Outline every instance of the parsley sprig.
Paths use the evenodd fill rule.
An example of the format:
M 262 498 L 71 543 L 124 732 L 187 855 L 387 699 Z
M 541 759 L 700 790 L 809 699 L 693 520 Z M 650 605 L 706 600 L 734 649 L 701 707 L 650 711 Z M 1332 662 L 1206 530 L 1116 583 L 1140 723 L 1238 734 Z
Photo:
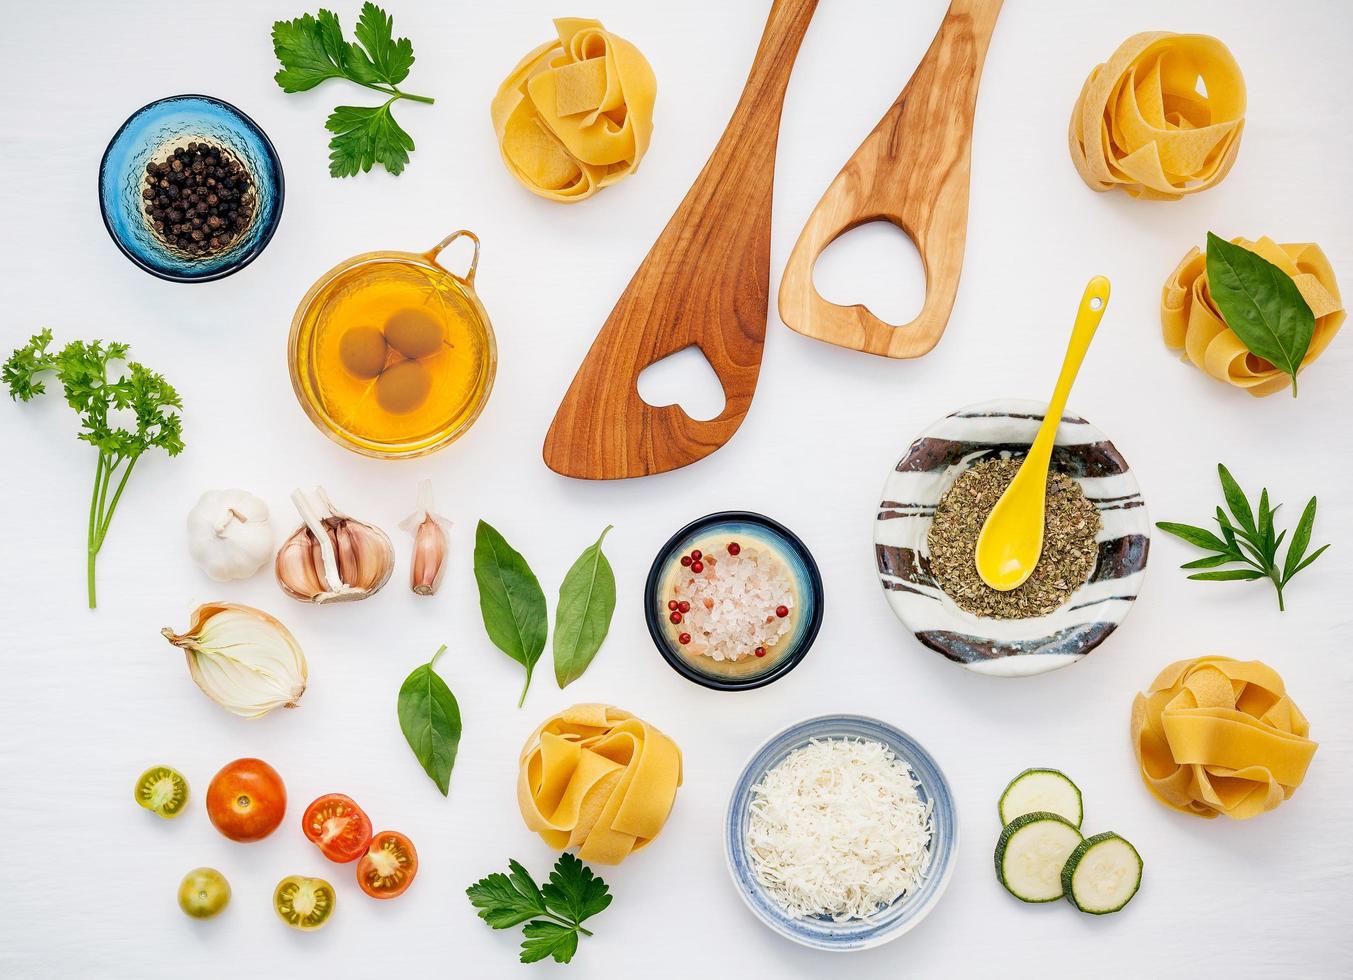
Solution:
M 137 459 L 150 448 L 160 448 L 172 457 L 182 451 L 180 397 L 162 376 L 135 362 L 126 362 L 124 371 L 110 373 L 110 365 L 127 360 L 128 344 L 72 341 L 59 351 L 50 351 L 52 332 L 46 328 L 9 356 L 0 373 L 13 399 L 27 402 L 46 391 L 41 376 L 52 371 L 62 386 L 66 400 L 79 415 L 84 431 L 77 437 L 99 450 L 90 508 L 87 543 L 87 583 L 89 608 L 96 607 L 95 562 Z M 136 423 L 133 429 L 114 427 L 109 418 L 110 411 L 131 411 Z
M 1261 493 L 1256 514 L 1243 491 L 1224 465 L 1218 463 L 1218 471 L 1230 518 L 1219 505 L 1214 514 L 1222 536 L 1202 527 L 1170 522 L 1157 522 L 1157 527 L 1213 554 L 1182 564 L 1183 569 L 1214 569 L 1221 565 L 1240 563 L 1249 567 L 1194 572 L 1189 579 L 1208 581 L 1242 581 L 1268 578 L 1276 588 L 1280 612 L 1285 609 L 1283 590 L 1293 577 L 1320 557 L 1330 545 L 1324 545 L 1307 555 L 1318 505 L 1315 496 L 1309 500 L 1292 535 L 1284 560 L 1279 565 L 1277 553 L 1288 531 L 1276 532 L 1274 519 L 1280 505 L 1271 505 L 1266 487 Z
M 373 107 L 338 106 L 326 120 L 326 128 L 335 134 L 330 142 L 330 176 L 344 177 L 370 171 L 377 161 L 393 176 L 402 172 L 415 145 L 411 137 L 394 119 L 390 107 L 401 99 L 433 105 L 434 99 L 401 91 L 398 85 L 405 80 L 414 61 L 412 45 L 408 38 L 394 39 L 392 17 L 369 0 L 364 4 L 354 32 L 358 43 L 346 42 L 337 15 L 327 10 L 274 24 L 272 34 L 275 55 L 283 67 L 273 76 L 285 93 L 305 92 L 332 78 L 342 78 L 389 96 L 382 105 Z
M 582 926 L 582 922 L 606 909 L 611 902 L 608 886 L 577 858 L 565 852 L 557 861 L 547 884 L 539 888 L 524 867 L 514 859 L 509 861 L 510 874 L 492 873 L 466 889 L 467 895 L 481 918 L 494 929 L 510 928 L 525 923 L 520 958 L 522 963 L 536 962 L 552 956 L 558 963 L 568 963 L 577 950 L 579 934 L 590 937 L 594 934 Z

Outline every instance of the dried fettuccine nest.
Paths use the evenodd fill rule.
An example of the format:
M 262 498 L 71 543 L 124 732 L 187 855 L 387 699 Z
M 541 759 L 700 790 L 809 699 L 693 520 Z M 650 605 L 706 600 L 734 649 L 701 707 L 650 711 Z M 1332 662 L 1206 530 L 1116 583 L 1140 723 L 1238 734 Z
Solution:
M 1088 76 L 1070 117 L 1069 140 L 1072 159 L 1083 180 L 1095 190 L 1108 191 L 1118 186 L 1134 197 L 1172 201 L 1215 185 L 1227 175 L 1236 157 L 1244 124 L 1246 89 L 1240 69 L 1227 47 L 1213 36 L 1144 31 L 1127 39 L 1104 64 L 1097 66 Z
M 569 204 L 584 199 L 636 170 L 650 142 L 657 82 L 649 63 L 632 43 L 605 30 L 599 21 L 580 18 L 555 19 L 557 37 L 530 51 L 504 80 L 491 103 L 491 114 L 505 165 L 521 184 L 540 196 Z
M 1188 360 L 1214 378 L 1245 389 L 1258 398 L 1289 388 L 1291 379 L 1271 363 L 1250 352 L 1237 334 L 1226 324 L 1209 291 L 1205 253 L 1196 246 L 1186 254 L 1162 288 L 1161 319 L 1163 339 L 1170 350 L 1182 350 Z M 1262 256 L 1291 277 L 1315 317 L 1314 332 L 1301 366 L 1303 370 L 1323 352 L 1340 328 L 1346 316 L 1332 266 L 1319 246 L 1311 243 L 1276 243 L 1265 235 L 1255 242 L 1237 236 L 1230 241 Z

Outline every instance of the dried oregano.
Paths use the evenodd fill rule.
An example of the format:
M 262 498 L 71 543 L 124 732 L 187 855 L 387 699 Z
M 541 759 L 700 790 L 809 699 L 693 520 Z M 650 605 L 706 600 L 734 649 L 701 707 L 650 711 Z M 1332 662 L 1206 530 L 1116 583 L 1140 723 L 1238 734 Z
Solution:
M 1102 525 L 1097 511 L 1076 482 L 1064 473 L 1048 473 L 1044 540 L 1041 558 L 1026 583 L 1006 593 L 988 587 L 979 576 L 974 557 L 977 540 L 987 516 L 1021 467 L 1021 459 L 991 459 L 979 463 L 962 473 L 939 501 L 928 537 L 930 567 L 944 591 L 960 608 L 976 615 L 1005 619 L 1029 618 L 1048 614 L 1063 604 L 1087 579 L 1093 569 L 1098 551 L 1095 538 Z

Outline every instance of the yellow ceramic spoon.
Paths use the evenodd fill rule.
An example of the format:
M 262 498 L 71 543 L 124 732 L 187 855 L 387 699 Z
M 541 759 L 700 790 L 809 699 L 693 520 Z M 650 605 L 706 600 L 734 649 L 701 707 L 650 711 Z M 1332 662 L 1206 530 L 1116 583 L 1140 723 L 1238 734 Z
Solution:
M 1032 446 L 1015 477 L 989 514 L 981 530 L 975 550 L 975 563 L 980 576 L 987 585 L 996 590 L 1010 591 L 1024 583 L 1033 571 L 1040 557 L 1043 547 L 1047 474 L 1058 426 L 1074 381 L 1105 310 L 1110 292 L 1110 284 L 1107 278 L 1098 275 L 1089 282 L 1082 297 L 1061 370 L 1051 400 Z

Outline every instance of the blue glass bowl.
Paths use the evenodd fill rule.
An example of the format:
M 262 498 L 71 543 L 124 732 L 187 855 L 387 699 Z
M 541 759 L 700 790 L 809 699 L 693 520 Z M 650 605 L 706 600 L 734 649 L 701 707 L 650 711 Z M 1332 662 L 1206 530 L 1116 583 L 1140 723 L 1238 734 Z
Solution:
M 206 282 L 226 277 L 252 262 L 272 238 L 282 213 L 284 194 L 283 168 L 271 142 L 253 120 L 234 107 L 218 99 L 199 95 L 180 95 L 159 100 L 137 110 L 117 131 L 104 153 L 99 172 L 99 200 L 104 223 L 115 244 L 136 265 L 155 276 L 175 282 Z M 163 159 L 176 146 L 203 140 L 223 146 L 247 169 L 254 183 L 255 209 L 252 224 L 226 248 L 209 256 L 187 256 L 162 242 L 149 221 L 142 200 L 147 163 Z
M 686 678 L 705 687 L 727 691 L 760 688 L 784 676 L 802 661 L 814 642 L 822 622 L 824 599 L 823 583 L 816 562 L 804 543 L 789 528 L 763 515 L 745 511 L 725 511 L 707 515 L 678 530 L 657 553 L 647 578 L 644 596 L 646 625 L 658 650 L 672 668 Z M 795 584 L 799 606 L 795 611 L 795 625 L 782 641 L 783 647 L 764 669 L 735 676 L 727 676 L 699 668 L 700 659 L 685 655 L 677 640 L 678 630 L 669 624 L 667 606 L 659 593 L 666 575 L 697 542 L 711 535 L 768 548 L 783 559 Z
M 744 769 L 732 793 L 726 817 L 725 848 L 728 869 L 740 894 L 757 919 L 778 934 L 808 947 L 830 951 L 851 951 L 877 946 L 895 939 L 916 926 L 937 905 L 950 879 L 955 861 L 958 841 L 956 813 L 950 787 L 934 759 L 906 733 L 879 720 L 857 715 L 828 715 L 802 721 L 777 734 L 757 749 Z M 776 904 L 756 878 L 745 846 L 754 789 L 766 772 L 812 740 L 839 739 L 843 737 L 862 738 L 883 743 L 911 769 L 919 785 L 920 798 L 932 804 L 931 860 L 926 877 L 917 891 L 866 920 L 835 922 L 826 917 L 792 918 Z

